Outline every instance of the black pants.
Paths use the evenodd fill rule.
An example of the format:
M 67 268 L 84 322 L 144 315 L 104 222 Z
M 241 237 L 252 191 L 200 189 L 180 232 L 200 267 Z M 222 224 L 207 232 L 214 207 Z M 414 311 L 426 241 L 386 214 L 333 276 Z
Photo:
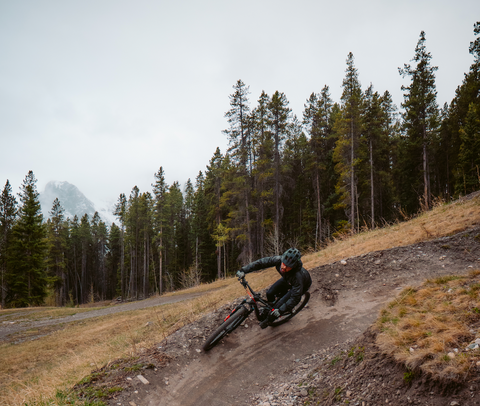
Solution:
M 283 278 L 281 278 L 272 285 L 268 290 L 266 294 L 267 296 L 267 300 L 272 303 L 276 300 L 281 299 L 274 306 L 278 309 L 291 298 L 291 285 Z M 311 284 L 311 279 L 310 282 L 307 286 L 304 286 L 304 291 L 301 293 L 304 294 L 310 288 Z
M 275 300 L 280 299 L 280 301 L 274 306 L 278 309 L 280 306 L 288 301 L 291 295 L 291 287 L 289 283 L 284 280 L 286 279 L 281 278 L 272 285 L 268 290 L 266 295 L 269 302 L 275 302 Z

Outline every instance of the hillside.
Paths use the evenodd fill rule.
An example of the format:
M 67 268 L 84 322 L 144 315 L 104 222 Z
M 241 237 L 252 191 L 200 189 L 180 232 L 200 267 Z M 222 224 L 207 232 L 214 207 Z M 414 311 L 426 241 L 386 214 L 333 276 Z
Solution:
M 0 404 L 23 404 L 26 399 L 48 399 L 53 392 L 52 404 L 62 404 L 59 390 L 83 379 L 77 389 L 92 399 L 96 397 L 110 404 L 203 405 L 259 404 L 272 405 L 324 404 L 325 387 L 332 388 L 327 395 L 341 395 L 341 401 L 367 405 L 393 403 L 391 387 L 374 384 L 392 372 L 392 360 L 375 349 L 370 328 L 377 319 L 380 310 L 407 286 L 420 285 L 425 279 L 451 274 L 460 274 L 479 268 L 480 198 L 478 193 L 453 204 L 443 205 L 410 221 L 336 241 L 321 251 L 305 256 L 305 263 L 314 278 L 310 305 L 290 322 L 275 329 L 261 330 L 254 320 L 237 330 L 206 355 L 200 350 L 202 342 L 244 292 L 234 278 L 197 288 L 203 295 L 186 303 L 114 314 L 85 322 L 64 324 L 61 331 L 17 345 L 1 344 L 2 363 L 9 366 L 3 375 L 3 391 L 13 387 L 7 382 L 25 382 L 24 386 L 15 385 L 16 400 Z M 450 391 L 438 395 L 440 387 L 429 391 L 432 383 L 420 376 L 409 385 L 403 385 L 403 379 L 392 379 L 389 383 L 397 385 L 403 399 L 427 400 L 432 392 L 449 404 L 455 399 Z M 251 283 L 257 290 L 267 286 L 278 277 L 274 271 L 251 274 Z M 354 348 L 365 347 L 362 363 L 354 371 L 351 357 L 344 356 Z M 471 387 L 457 384 L 458 396 L 476 394 L 476 382 Z M 376 374 L 367 394 L 362 387 L 372 371 Z M 141 373 L 150 383 L 145 385 L 136 377 Z M 396 364 L 398 377 L 403 376 L 401 366 Z M 138 309 L 147 301 L 138 301 Z M 328 400 L 335 405 L 336 398 Z
M 235 303 L 228 304 L 179 330 L 158 345 L 155 350 L 169 360 L 168 365 L 142 371 L 149 384 L 144 386 L 133 374 L 129 374 L 128 388 L 112 398 L 108 404 L 207 405 L 246 404 L 268 406 L 279 405 L 342 404 L 347 403 L 373 405 L 386 403 L 448 405 L 457 400 L 463 405 L 473 405 L 480 388 L 477 375 L 480 370 L 476 363 L 465 379 L 435 381 L 417 371 L 406 381 L 404 377 L 410 370 L 379 349 L 376 343 L 376 332 L 372 325 L 377 318 L 381 309 L 407 286 L 419 286 L 425 279 L 454 274 L 462 275 L 480 267 L 480 226 L 453 235 L 399 247 L 365 253 L 309 269 L 315 281 L 311 288 L 312 296 L 308 308 L 287 324 L 276 329 L 260 330 L 253 316 L 245 325 L 223 340 L 222 344 L 205 354 L 200 351 L 202 343 L 213 327 L 219 324 Z M 480 323 L 468 339 L 480 338 Z M 107 380 L 110 372 L 108 368 L 102 370 Z

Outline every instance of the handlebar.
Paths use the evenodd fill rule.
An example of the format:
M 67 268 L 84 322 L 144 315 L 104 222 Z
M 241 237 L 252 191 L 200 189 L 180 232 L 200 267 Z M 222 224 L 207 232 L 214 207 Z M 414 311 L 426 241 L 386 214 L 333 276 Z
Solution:
M 238 278 L 239 281 L 245 289 L 248 289 L 251 293 L 253 298 L 257 298 L 260 297 L 260 294 L 254 291 L 250 286 L 248 282 L 248 280 L 247 282 L 244 275 L 242 278 Z

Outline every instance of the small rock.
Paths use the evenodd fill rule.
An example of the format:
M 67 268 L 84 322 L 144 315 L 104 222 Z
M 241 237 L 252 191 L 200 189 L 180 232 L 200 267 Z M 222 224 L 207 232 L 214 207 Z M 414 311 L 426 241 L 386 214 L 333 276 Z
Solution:
M 460 404 L 460 403 L 456 401 L 452 401 L 450 404 L 450 406 L 459 406 Z
M 451 359 L 454 359 L 455 358 L 455 354 L 454 352 L 450 352 L 446 355 Z
M 300 396 L 304 397 L 308 396 L 308 391 L 306 389 L 302 389 L 300 392 Z
M 196 352 L 199 353 L 202 351 L 200 349 L 196 349 Z
M 146 385 L 147 384 L 149 384 L 149 381 L 141 375 L 137 375 L 137 377 L 142 383 Z
M 342 260 L 339 262 L 343 265 L 347 265 L 347 261 L 343 260 Z
M 409 351 L 412 355 L 413 354 L 415 350 L 411 347 L 410 347 Z

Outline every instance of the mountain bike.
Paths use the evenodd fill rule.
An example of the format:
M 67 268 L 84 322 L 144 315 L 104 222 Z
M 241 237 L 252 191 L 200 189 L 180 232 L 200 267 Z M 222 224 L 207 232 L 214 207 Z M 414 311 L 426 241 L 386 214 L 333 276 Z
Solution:
M 244 299 L 240 304 L 236 306 L 230 314 L 225 318 L 223 322 L 207 339 L 203 345 L 203 350 L 208 351 L 221 341 L 225 337 L 243 323 L 253 311 L 259 322 L 263 321 L 267 318 L 274 307 L 276 303 L 272 303 L 261 297 L 261 294 L 254 291 L 244 277 L 238 280 L 245 289 L 249 297 Z M 292 310 L 285 313 L 273 321 L 269 323 L 272 328 L 283 324 L 300 312 L 308 302 L 310 298 L 310 292 L 305 292 L 302 296 L 300 302 Z

